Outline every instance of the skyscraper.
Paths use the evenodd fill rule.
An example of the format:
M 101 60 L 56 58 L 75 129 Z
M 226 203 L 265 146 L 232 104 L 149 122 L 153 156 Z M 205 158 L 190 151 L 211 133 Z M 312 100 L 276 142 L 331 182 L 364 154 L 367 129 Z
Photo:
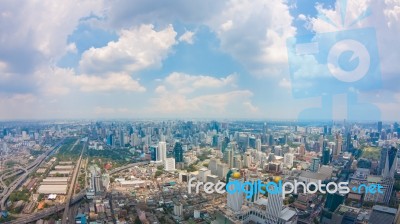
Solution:
M 310 167 L 310 171 L 314 172 L 318 172 L 320 163 L 320 159 L 315 157 L 316 158 L 312 158 L 312 161 Z
M 166 142 L 159 142 L 158 146 L 157 155 L 157 161 L 163 161 L 163 163 L 166 159 L 167 158 L 166 153 Z
M 328 209 L 330 212 L 334 212 L 339 205 L 342 204 L 343 204 L 345 198 L 344 195 L 342 195 L 338 193 L 332 194 L 328 193 L 327 196 L 324 208 Z
M 330 150 L 327 146 L 323 151 L 322 162 L 323 165 L 328 165 L 330 162 Z
M 183 152 L 182 143 L 178 142 L 175 143 L 174 152 L 175 162 L 183 162 Z
M 261 139 L 256 139 L 256 149 L 257 151 L 261 151 Z
M 150 146 L 150 152 L 151 160 L 153 161 L 157 161 L 157 148 L 159 147 L 155 146 Z
M 382 150 L 386 155 L 385 154 L 384 158 L 381 158 L 381 162 L 385 161 L 384 162 L 384 165 L 382 173 L 382 176 L 385 178 L 394 178 L 394 174 L 397 166 L 397 149 L 394 147 L 389 148 L 391 149 L 385 148 L 385 150 L 382 149 Z M 382 160 L 383 159 L 385 160 Z
M 234 213 L 238 213 L 241 211 L 244 199 L 244 196 L 242 192 L 237 190 L 233 193 L 228 193 L 227 196 L 227 207 L 231 209 Z M 232 175 L 229 180 L 229 182 L 234 181 L 238 181 L 242 183 L 243 183 L 243 178 L 239 177 L 240 178 L 234 178 Z M 236 185 L 230 185 L 229 188 L 230 190 L 234 190 L 235 186 Z M 282 200 L 281 201 L 282 203 Z
M 282 194 L 280 193 L 276 194 L 268 194 L 268 200 L 266 208 L 266 212 L 268 216 L 269 221 L 273 221 L 270 223 L 278 223 L 279 218 L 282 210 L 283 204 Z M 274 187 L 274 185 L 269 185 L 271 192 L 277 190 L 272 188 L 274 188 Z
M 336 134 L 335 140 L 336 140 L 335 144 L 335 148 L 334 155 L 340 155 L 340 154 L 342 151 L 342 144 L 343 142 L 342 135 L 338 133 L 339 134 Z
M 382 121 L 379 121 L 377 125 L 378 133 L 381 133 L 382 129 Z
M 123 147 L 125 146 L 124 141 L 124 134 L 122 130 L 121 130 L 119 134 L 119 136 L 120 146 Z
M 294 154 L 290 153 L 285 153 L 284 156 L 284 165 L 289 168 L 292 168 L 293 166 Z

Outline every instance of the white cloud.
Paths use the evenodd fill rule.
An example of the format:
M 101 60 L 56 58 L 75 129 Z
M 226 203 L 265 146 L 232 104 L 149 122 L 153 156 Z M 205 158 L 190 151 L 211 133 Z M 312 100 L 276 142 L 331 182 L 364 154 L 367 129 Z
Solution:
M 173 46 L 176 42 L 175 38 L 177 34 L 171 25 L 162 30 L 158 31 L 155 30 L 153 25 L 143 25 L 138 28 L 120 31 L 120 36 L 118 40 L 109 42 L 106 47 L 96 48 L 91 48 L 83 53 L 81 61 L 79 62 L 82 72 L 91 74 L 92 73 L 123 72 L 136 72 L 140 70 L 152 67 L 160 67 L 163 59 L 165 59 Z
M 76 54 L 77 52 L 77 48 L 75 43 L 71 43 L 69 44 L 68 44 L 66 48 L 66 52 L 68 52 Z
M 163 80 L 161 85 L 157 86 L 155 90 L 157 97 L 151 100 L 151 107 L 147 109 L 149 113 L 162 114 L 178 114 L 182 116 L 194 115 L 203 117 L 212 116 L 233 116 L 239 111 L 243 116 L 259 114 L 258 108 L 252 104 L 251 99 L 253 93 L 248 90 L 235 90 L 236 74 L 229 75 L 223 78 L 219 78 L 203 75 L 191 75 L 183 73 L 173 72 Z M 205 94 L 203 90 L 207 90 Z
M 293 18 L 290 15 L 288 6 L 282 0 L 256 0 L 236 1 L 232 0 L 227 3 L 225 9 L 220 13 L 212 16 L 207 23 L 216 33 L 221 42 L 221 46 L 222 50 L 230 54 L 247 68 L 251 73 L 261 76 L 266 76 L 281 75 L 287 73 L 287 64 L 286 39 L 295 35 L 296 30 L 292 25 Z
M 84 1 L 76 0 L 57 2 L 51 0 L 33 1 L 25 1 L 19 4 L 11 0 L 6 0 L 1 2 L 0 15 L 0 52 L 5 53 L 0 55 L 0 60 L 6 60 L 9 64 L 9 70 L 13 72 L 32 74 L 38 66 L 49 63 L 55 63 L 67 50 L 67 38 L 74 30 L 79 23 L 80 19 L 85 16 L 100 14 L 103 7 L 102 0 L 88 0 Z
M 239 110 L 242 116 L 244 116 L 258 112 L 258 108 L 253 105 L 250 99 L 253 95 L 249 90 L 238 90 L 236 91 L 232 91 L 215 94 L 209 94 L 192 97 L 188 97 L 187 95 L 170 92 L 159 96 L 159 97 L 152 100 L 152 107 L 148 110 L 153 113 L 160 114 L 187 115 L 204 117 L 211 116 L 221 117 L 228 116 L 237 116 Z
M 298 17 L 299 20 L 305 21 L 307 19 L 305 15 L 303 14 L 299 14 Z
M 125 91 L 142 92 L 146 91 L 145 87 L 141 86 L 137 80 L 132 79 L 132 77 L 126 73 L 111 73 L 103 77 L 94 76 L 88 75 L 79 75 L 75 77 L 74 82 L 79 86 L 81 91 L 87 92 L 108 91 Z
M 103 76 L 97 76 L 84 74 L 80 75 L 76 75 L 72 69 L 52 68 L 54 69 L 43 70 L 37 73 L 36 76 L 42 91 L 45 95 L 50 96 L 65 95 L 71 92 L 71 90 L 79 90 L 83 92 L 108 92 L 113 91 L 142 92 L 146 91 L 146 88 L 140 85 L 139 81 L 134 79 L 128 73 L 109 73 Z
M 171 86 L 180 93 L 189 93 L 202 88 L 221 88 L 225 86 L 234 86 L 236 81 L 236 74 L 231 74 L 224 78 L 216 78 L 211 76 L 201 75 L 191 75 L 183 73 L 174 72 L 165 78 L 165 84 Z
M 179 37 L 179 41 L 189 43 L 187 44 L 192 44 L 194 43 L 194 39 L 193 41 L 195 33 L 191 31 L 187 31 Z
M 232 20 L 229 20 L 227 21 L 221 25 L 221 29 L 222 31 L 226 31 L 230 30 L 233 26 L 233 24 Z

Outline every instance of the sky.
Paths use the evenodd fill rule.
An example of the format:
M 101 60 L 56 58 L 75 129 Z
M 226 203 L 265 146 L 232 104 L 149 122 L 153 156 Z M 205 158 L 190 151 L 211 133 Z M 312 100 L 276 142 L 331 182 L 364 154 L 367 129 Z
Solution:
M 0 120 L 29 119 L 81 119 L 138 118 L 273 119 L 294 120 L 301 119 L 400 120 L 400 62 L 400 0 L 355 0 L 351 1 L 339 0 L 247 0 L 195 1 L 175 0 L 167 1 L 145 0 L 41 0 L 25 1 L 3 0 L 0 6 Z M 352 80 L 338 78 L 335 74 L 344 74 Z M 299 53 L 300 48 L 307 53 Z

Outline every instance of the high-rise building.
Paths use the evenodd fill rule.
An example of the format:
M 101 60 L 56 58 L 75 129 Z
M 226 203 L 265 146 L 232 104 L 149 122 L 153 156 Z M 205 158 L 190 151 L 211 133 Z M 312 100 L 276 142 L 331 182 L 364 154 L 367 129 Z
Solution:
M 215 158 L 211 158 L 209 164 L 208 163 L 208 168 L 211 172 L 212 175 L 218 175 L 218 164 L 220 163 L 219 160 L 218 160 Z
M 228 193 L 227 196 L 227 207 L 233 211 L 235 213 L 239 213 L 242 209 L 243 202 L 244 200 L 244 196 L 242 192 L 243 191 L 237 191 L 237 190 L 233 193 Z M 239 177 L 240 178 L 234 178 L 232 175 L 229 180 L 229 182 L 234 181 L 236 181 L 235 180 L 240 182 L 243 183 L 243 178 Z M 234 190 L 235 186 L 236 185 L 230 185 L 229 188 L 230 190 Z
M 282 194 L 280 193 L 276 194 L 269 194 L 268 196 L 268 200 L 266 208 L 266 212 L 268 215 L 268 217 L 267 218 L 274 223 L 278 223 L 278 222 L 281 212 L 283 208 L 283 203 Z M 275 186 L 273 185 L 268 186 L 271 188 L 271 192 L 277 189 L 273 189 Z
M 182 143 L 178 142 L 176 142 L 175 145 L 174 149 L 174 153 L 175 161 L 178 162 L 183 162 L 183 150 Z
M 257 151 L 261 151 L 261 139 L 256 139 L 256 147 L 255 147 Z
M 153 161 L 157 161 L 157 148 L 159 147 L 155 146 L 150 146 L 150 152 L 151 160 Z
M 230 141 L 228 137 L 225 137 L 222 143 L 221 150 L 223 154 L 226 150 Z
M 312 161 L 310 167 L 310 171 L 314 172 L 318 172 L 319 167 L 320 163 L 320 159 L 315 157 L 316 158 L 312 158 Z
M 372 212 L 370 216 L 369 221 L 368 223 L 373 224 L 393 223 L 394 222 L 397 211 L 395 208 L 390 208 L 385 206 L 375 205 L 374 205 L 372 209 Z
M 330 149 L 326 147 L 323 151 L 322 160 L 322 164 L 324 165 L 328 165 L 330 162 Z
M 109 134 L 111 135 L 108 135 L 107 140 L 107 145 L 112 146 L 113 146 L 114 141 L 114 137 L 113 134 Z
M 349 151 L 347 152 L 351 151 L 352 147 L 352 137 L 350 131 L 348 134 L 347 132 L 346 143 L 346 151 Z
M 120 146 L 123 147 L 125 146 L 124 141 L 124 134 L 122 130 L 121 130 L 119 134 L 119 136 Z
M 175 169 L 175 159 L 173 158 L 166 158 L 164 161 L 164 169 L 167 171 L 174 171 Z
M 166 153 L 166 142 L 159 142 L 157 150 L 157 161 L 163 161 L 163 163 L 166 159 L 167 158 Z
M 324 208 L 325 208 L 331 212 L 334 212 L 340 204 L 343 204 L 345 197 L 345 196 L 338 193 L 332 194 L 328 193 L 327 196 Z
M 238 169 L 242 169 L 242 162 L 241 155 L 236 155 L 235 157 L 234 155 L 233 162 L 233 167 Z
M 244 155 L 243 162 L 243 166 L 248 168 L 249 166 L 250 168 L 251 162 L 251 156 L 250 152 L 246 152 Z
M 343 142 L 342 135 L 340 134 L 336 134 L 335 150 L 333 154 L 336 155 L 340 155 L 340 154 L 342 151 L 342 146 Z
M 381 133 L 382 129 L 382 121 L 379 121 L 377 125 L 378 134 L 379 133 Z
M 295 155 L 291 153 L 288 153 L 284 154 L 284 166 L 289 167 L 287 168 L 292 168 L 293 166 L 294 156 Z
M 258 200 L 260 195 L 258 194 L 260 193 L 258 187 L 253 187 L 252 189 L 253 193 L 251 198 L 247 199 L 247 201 L 252 202 L 254 202 Z M 256 183 L 259 179 L 259 177 L 256 172 L 254 173 L 249 174 L 248 180 L 246 180 L 250 182 L 254 185 L 252 186 L 256 186 L 253 184 Z
M 397 148 L 393 147 L 389 148 L 391 149 L 385 148 L 385 150 L 382 149 L 382 151 L 386 151 L 384 158 L 385 164 L 382 172 L 382 176 L 385 178 L 394 178 L 395 171 L 397 167 Z M 381 162 L 383 162 L 382 159 L 381 157 Z
M 206 182 L 207 182 L 207 176 L 210 175 L 211 175 L 211 171 L 208 169 L 204 167 L 200 169 L 198 175 L 197 179 L 199 180 L 197 181 Z

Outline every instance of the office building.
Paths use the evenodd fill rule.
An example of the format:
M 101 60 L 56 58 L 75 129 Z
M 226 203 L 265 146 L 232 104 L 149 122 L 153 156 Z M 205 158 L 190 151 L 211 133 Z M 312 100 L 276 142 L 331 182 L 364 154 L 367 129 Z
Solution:
M 167 151 L 166 146 L 166 142 L 164 142 L 160 141 L 158 145 L 157 152 L 157 161 L 163 161 L 163 162 L 165 161 L 167 157 L 166 152 L 167 154 L 166 149 Z
M 314 172 L 318 172 L 320 164 L 320 159 L 315 157 L 316 158 L 312 158 L 311 164 L 310 167 L 310 171 Z
M 158 152 L 157 148 L 159 147 L 155 146 L 150 146 L 150 156 L 152 161 L 157 161 L 157 150 Z
M 174 151 L 175 161 L 178 162 L 183 162 L 183 150 L 182 143 L 178 142 L 175 143 Z
M 261 139 L 256 139 L 256 144 L 255 145 L 256 147 L 254 148 L 258 151 L 261 151 Z
M 292 168 L 293 166 L 294 156 L 295 155 L 291 153 L 287 153 L 285 154 L 284 155 L 284 166 L 288 168 Z
M 369 219 L 369 224 L 375 224 L 392 223 L 394 222 L 397 211 L 397 209 L 386 207 L 387 206 L 374 205 L 372 209 L 372 212 Z
M 242 207 L 244 199 L 244 194 L 240 191 L 236 191 L 233 193 L 228 193 L 227 196 L 227 207 L 232 210 L 232 212 L 236 213 L 240 213 L 240 212 L 242 209 Z M 233 181 L 238 180 L 236 181 L 242 182 L 244 181 L 243 178 L 234 178 L 232 175 L 229 180 L 229 181 Z M 229 190 L 234 190 L 235 186 L 233 185 L 228 186 L 230 187 Z
M 173 158 L 166 158 L 164 161 L 164 169 L 167 171 L 175 171 L 175 159 Z
M 333 212 L 338 208 L 340 204 L 343 204 L 345 197 L 345 196 L 338 193 L 332 194 L 328 193 L 327 196 L 324 208 L 331 212 Z
M 328 165 L 330 162 L 330 149 L 326 147 L 327 148 L 324 148 L 322 155 L 322 164 L 324 165 Z

